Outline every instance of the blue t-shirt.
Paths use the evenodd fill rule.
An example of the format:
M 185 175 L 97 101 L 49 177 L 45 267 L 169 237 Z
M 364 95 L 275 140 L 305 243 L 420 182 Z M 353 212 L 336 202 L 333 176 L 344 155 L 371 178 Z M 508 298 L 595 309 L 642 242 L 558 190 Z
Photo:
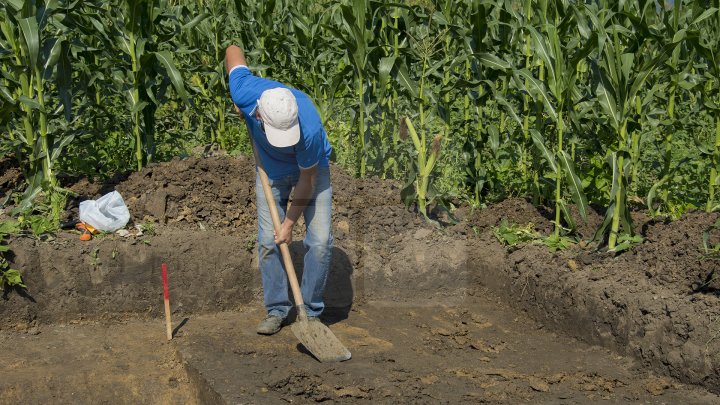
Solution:
M 269 178 L 278 179 L 298 172 L 300 168 L 310 168 L 316 165 L 320 167 L 328 167 L 330 154 L 332 150 L 316 107 L 305 93 L 272 80 L 254 76 L 246 66 L 239 65 L 233 68 L 229 74 L 229 87 L 232 100 L 241 110 L 250 129 L 250 133 L 258 148 L 258 153 Z M 295 96 L 298 106 L 298 116 L 300 127 L 300 140 L 295 146 L 280 148 L 272 146 L 267 140 L 266 136 L 254 114 L 256 105 L 262 93 L 266 90 L 279 87 L 288 88 Z

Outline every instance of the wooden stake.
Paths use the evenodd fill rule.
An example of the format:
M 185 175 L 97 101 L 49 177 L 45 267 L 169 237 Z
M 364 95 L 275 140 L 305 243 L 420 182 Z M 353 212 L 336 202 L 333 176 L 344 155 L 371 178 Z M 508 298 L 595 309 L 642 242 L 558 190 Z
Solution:
M 164 296 L 165 316 L 166 324 L 167 340 L 172 340 L 172 329 L 169 298 L 169 291 L 167 273 L 167 267 L 164 262 L 162 265 L 162 275 L 164 292 Z

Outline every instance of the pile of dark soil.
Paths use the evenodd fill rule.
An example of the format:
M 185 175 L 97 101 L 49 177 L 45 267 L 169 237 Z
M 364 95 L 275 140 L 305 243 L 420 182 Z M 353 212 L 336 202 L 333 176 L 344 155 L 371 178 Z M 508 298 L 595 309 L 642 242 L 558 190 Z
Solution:
M 351 306 L 370 301 L 396 302 L 423 306 L 455 304 L 488 288 L 515 307 L 526 311 L 543 325 L 638 358 L 657 371 L 718 392 L 720 385 L 720 297 L 713 276 L 718 274 L 718 263 L 702 253 L 702 233 L 716 221 L 718 214 L 690 213 L 675 223 L 637 217 L 636 226 L 646 240 L 631 251 L 616 256 L 579 245 L 554 253 L 542 246 L 532 244 L 508 250 L 495 239 L 491 229 L 504 218 L 519 224 L 533 223 L 537 230 L 547 234 L 553 228 L 546 212 L 521 199 L 511 199 L 480 211 L 460 210 L 461 224 L 438 230 L 401 205 L 398 183 L 368 179 L 358 180 L 333 167 L 335 249 L 326 302 L 342 318 Z M 73 233 L 65 232 L 49 243 L 21 237 L 12 240 L 13 265 L 23 271 L 31 299 L 10 293 L 0 308 L 0 327 L 31 328 L 33 324 L 123 317 L 161 317 L 162 290 L 158 288 L 160 262 L 169 263 L 177 312 L 202 313 L 237 309 L 257 299 L 260 289 L 255 253 L 255 174 L 249 158 L 189 158 L 151 165 L 116 184 L 96 184 L 83 180 L 71 187 L 85 198 L 95 198 L 114 188 L 122 194 L 131 212 L 133 224 L 146 224 L 143 236 L 105 235 L 82 244 Z M 297 271 L 302 271 L 302 242 L 292 242 Z M 591 223 L 580 230 L 590 234 L 602 214 L 592 212 Z M 302 241 L 302 226 L 297 227 L 296 241 Z M 68 215 L 76 217 L 76 208 L 71 208 Z
M 12 190 L 20 185 L 22 181 L 22 172 L 18 166 L 16 160 L 9 156 L 0 157 L 0 199 L 4 199 L 8 195 L 8 191 Z

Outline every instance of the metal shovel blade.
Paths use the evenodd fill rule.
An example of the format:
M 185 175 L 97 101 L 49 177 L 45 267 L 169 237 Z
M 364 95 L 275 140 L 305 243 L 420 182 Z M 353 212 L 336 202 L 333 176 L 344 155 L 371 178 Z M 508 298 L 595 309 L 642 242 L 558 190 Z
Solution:
M 309 352 L 321 362 L 339 362 L 351 359 L 351 353 L 337 338 L 328 327 L 319 321 L 298 320 L 292 324 L 291 329 L 297 338 L 305 347 Z

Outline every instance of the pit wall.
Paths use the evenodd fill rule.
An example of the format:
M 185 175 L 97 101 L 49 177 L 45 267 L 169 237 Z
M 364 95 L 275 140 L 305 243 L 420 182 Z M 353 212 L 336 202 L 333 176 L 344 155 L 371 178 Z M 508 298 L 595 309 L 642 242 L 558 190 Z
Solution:
M 336 240 L 326 294 L 326 305 L 347 316 L 350 306 L 369 301 L 393 302 L 398 305 L 458 305 L 469 295 L 490 293 L 527 312 L 544 325 L 590 343 L 600 345 L 637 358 L 646 366 L 687 383 L 700 385 L 716 393 L 720 392 L 720 339 L 711 340 L 713 325 L 692 314 L 702 313 L 701 303 L 689 304 L 685 296 L 637 294 L 648 287 L 642 284 L 629 286 L 592 271 L 569 271 L 559 259 L 555 268 L 546 268 L 555 258 L 543 247 L 529 245 L 509 254 L 495 239 L 490 230 L 476 236 L 445 234 L 421 227 L 392 236 L 389 240 L 374 238 L 372 233 L 351 232 Z M 78 252 L 66 246 L 79 246 L 74 234 L 50 243 L 23 238 L 12 241 L 14 267 L 21 269 L 29 288 L 27 297 L 11 292 L 0 309 L 0 327 L 28 328 L 33 323 L 61 323 L 79 320 L 114 320 L 130 317 L 161 318 L 163 309 L 160 266 L 164 261 L 169 267 L 171 304 L 175 316 L 230 310 L 247 305 L 261 305 L 261 288 L 254 245 L 246 243 L 252 235 L 234 235 L 168 230 L 153 237 L 148 243 L 108 237 L 87 243 Z M 302 242 L 293 242 L 292 248 L 296 270 L 302 272 Z
M 159 318 L 164 316 L 161 264 L 167 263 L 171 306 L 174 317 L 231 310 L 248 305 L 262 305 L 262 289 L 253 234 L 219 235 L 214 233 L 165 229 L 148 239 L 128 239 L 117 236 L 106 236 L 81 243 L 74 234 L 60 234 L 54 242 L 42 242 L 28 238 L 17 238 L 11 241 L 13 267 L 20 269 L 28 289 L 26 294 L 10 290 L 0 310 L 0 328 L 26 329 L 35 323 L 48 324 L 100 320 L 116 320 L 126 318 Z M 467 288 L 467 247 L 464 241 L 455 243 L 456 251 L 447 248 L 453 239 L 443 236 L 437 241 L 428 230 L 420 234 L 425 240 L 417 239 L 410 233 L 386 250 L 362 237 L 336 239 L 325 295 L 326 306 L 347 314 L 354 303 L 373 301 L 395 302 L 399 305 L 453 305 L 464 299 Z M 291 249 L 298 278 L 302 277 L 304 248 L 301 241 L 293 241 Z
M 474 269 L 469 277 L 477 288 L 490 290 L 512 305 L 527 312 L 540 323 L 586 342 L 609 348 L 617 352 L 637 358 L 646 366 L 661 374 L 672 376 L 683 382 L 702 386 L 714 393 L 720 393 L 720 340 L 711 338 L 718 335 L 718 326 L 699 315 L 708 304 L 699 300 L 695 302 L 688 296 L 678 296 L 670 291 L 659 291 L 655 294 L 639 294 L 651 287 L 641 279 L 635 286 L 620 282 L 609 275 L 586 270 L 574 271 L 568 268 L 560 257 L 556 257 L 542 246 L 526 246 L 509 254 L 495 239 L 490 230 L 481 236 L 483 251 L 472 254 Z M 554 268 L 541 267 L 540 263 L 556 263 Z

